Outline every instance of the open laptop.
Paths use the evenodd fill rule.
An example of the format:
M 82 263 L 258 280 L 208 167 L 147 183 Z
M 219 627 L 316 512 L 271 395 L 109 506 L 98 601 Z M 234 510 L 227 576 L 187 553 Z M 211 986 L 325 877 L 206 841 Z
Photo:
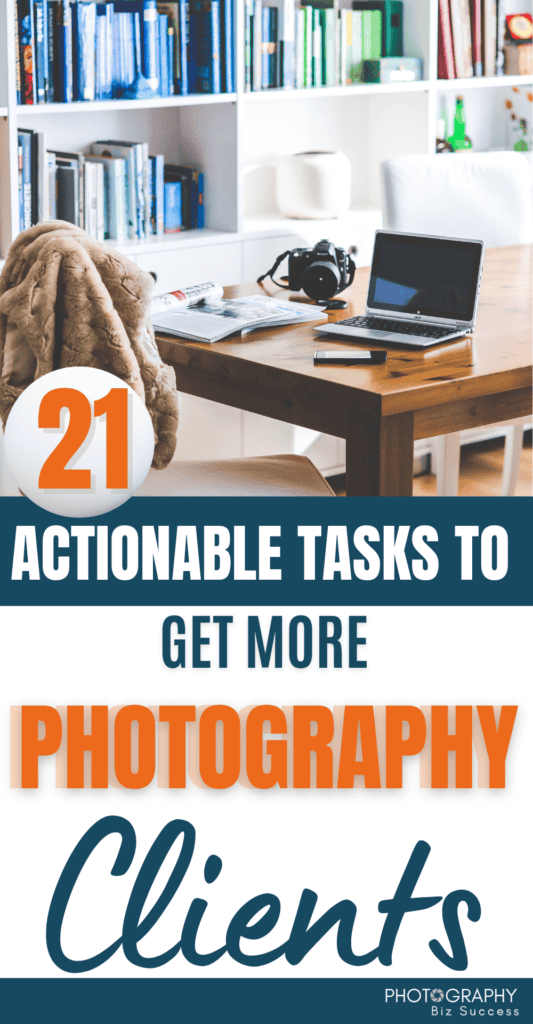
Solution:
M 392 343 L 410 347 L 423 348 L 463 336 L 473 330 L 475 324 L 485 244 L 479 240 L 451 238 L 380 230 L 376 232 L 365 314 L 313 328 L 322 335 L 332 335 L 378 343 Z

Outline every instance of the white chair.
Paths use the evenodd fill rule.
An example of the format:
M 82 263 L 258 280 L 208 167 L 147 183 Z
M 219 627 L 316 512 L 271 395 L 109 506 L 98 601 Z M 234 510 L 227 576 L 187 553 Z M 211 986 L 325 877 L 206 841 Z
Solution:
M 531 242 L 533 238 L 533 204 L 531 167 L 527 157 L 520 153 L 505 152 L 501 153 L 463 153 L 454 155 L 410 156 L 393 158 L 382 163 L 384 227 L 391 230 L 482 239 L 488 248 Z M 455 496 L 458 492 L 460 452 L 460 432 L 435 439 L 434 447 L 437 481 L 437 493 L 441 496 Z M 512 495 L 516 484 L 524 429 L 527 419 L 510 420 L 504 425 L 506 436 L 502 496 Z
M 219 497 L 230 496 L 261 497 L 335 497 L 333 490 L 311 461 L 304 456 L 282 455 L 270 457 L 241 458 L 232 460 L 210 461 L 191 461 L 173 462 L 163 471 L 150 470 L 146 479 L 138 492 L 138 496 L 170 496 L 174 497 L 193 496 Z

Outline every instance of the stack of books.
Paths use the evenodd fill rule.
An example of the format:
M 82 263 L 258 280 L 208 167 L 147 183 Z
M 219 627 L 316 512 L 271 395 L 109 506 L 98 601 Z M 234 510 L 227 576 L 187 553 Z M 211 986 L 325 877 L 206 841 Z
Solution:
M 192 93 L 234 92 L 233 0 L 181 0 L 162 4 L 156 0 L 119 0 L 101 3 L 65 0 L 15 0 L 17 98 L 19 104 L 92 101 L 139 97 L 184 95 Z
M 292 0 L 245 0 L 245 87 L 248 91 L 272 88 L 299 88 L 349 85 L 359 82 L 380 80 L 380 69 L 366 64 L 403 56 L 403 5 L 401 0 L 354 0 L 351 9 L 339 8 L 337 0 L 313 0 L 300 6 Z M 421 61 L 416 57 L 416 69 L 409 72 L 421 78 Z
M 46 135 L 27 129 L 18 129 L 20 231 L 42 221 L 61 219 L 82 227 L 96 240 L 114 239 L 120 242 L 145 240 L 151 236 L 204 227 L 204 177 L 202 172 L 186 167 L 165 164 L 163 155 L 149 155 L 148 144 L 106 140 L 94 143 L 87 153 L 46 150 Z
M 503 52 L 506 8 L 504 0 L 439 0 L 438 78 L 443 79 L 468 78 L 475 76 L 493 76 L 504 73 L 504 57 Z

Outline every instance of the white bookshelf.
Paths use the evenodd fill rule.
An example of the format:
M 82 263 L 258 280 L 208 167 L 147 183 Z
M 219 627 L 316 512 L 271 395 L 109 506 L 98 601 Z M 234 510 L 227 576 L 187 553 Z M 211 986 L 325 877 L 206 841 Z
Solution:
M 206 186 L 206 229 L 116 246 L 144 269 L 157 274 L 156 293 L 217 277 L 224 285 L 255 279 L 282 250 L 328 236 L 338 244 L 356 244 L 359 266 L 369 263 L 373 233 L 381 224 L 379 166 L 384 159 L 397 155 L 434 152 L 436 119 L 444 103 L 451 119 L 456 94 L 464 95 L 467 130 L 476 149 L 505 149 L 507 113 L 503 104 L 513 88 L 532 87 L 533 79 L 522 75 L 443 81 L 437 80 L 438 0 L 404 0 L 404 44 L 406 56 L 422 56 L 424 81 L 411 83 L 358 85 L 346 87 L 244 91 L 244 0 L 235 0 L 237 92 L 230 95 L 209 95 L 88 103 L 16 106 L 13 0 L 0 0 L 0 264 L 18 230 L 17 126 L 46 132 L 49 148 L 84 149 L 99 137 L 149 140 L 150 152 L 164 152 L 168 162 L 194 165 L 204 170 Z M 342 149 L 352 165 L 352 210 L 336 222 L 306 222 L 284 219 L 275 208 L 275 166 L 280 155 L 310 149 Z M 291 427 L 185 397 L 177 453 L 182 457 L 216 457 L 292 450 L 304 443 Z M 343 454 L 340 441 L 317 438 L 308 452 L 323 470 L 342 470 Z M 515 0 L 505 0 L 509 14 L 516 10 Z M 531 10 L 532 0 L 522 0 L 520 10 Z M 341 6 L 350 7 L 350 0 L 340 0 Z

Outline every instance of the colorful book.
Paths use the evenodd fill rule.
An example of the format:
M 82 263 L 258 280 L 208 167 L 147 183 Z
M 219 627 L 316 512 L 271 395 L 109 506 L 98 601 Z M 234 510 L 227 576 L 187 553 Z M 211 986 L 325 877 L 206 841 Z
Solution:
M 96 39 L 96 3 L 84 1 L 72 4 L 73 65 L 74 69 L 74 101 L 95 101 L 95 61 Z
M 374 55 L 373 60 L 380 56 L 387 57 L 403 57 L 403 0 L 352 0 L 352 9 L 359 12 L 370 10 L 380 12 L 382 17 L 381 26 L 381 52 Z
M 57 27 L 58 53 L 58 102 L 69 103 L 73 101 L 74 92 L 73 71 L 73 45 L 72 22 L 72 6 L 69 0 L 59 0 L 58 7 Z
M 299 89 L 304 87 L 305 48 L 304 46 L 305 28 L 305 12 L 303 8 L 297 7 L 295 11 L 295 28 L 294 51 L 295 55 L 294 82 L 294 87 Z
M 136 155 L 133 147 L 124 143 L 109 141 L 103 141 L 92 144 L 91 149 L 91 154 L 124 159 L 126 167 L 125 181 L 126 185 L 126 204 L 127 238 L 136 239 L 140 237 L 139 232 L 141 220 L 140 215 L 140 208 L 138 200 L 139 185 L 136 161 Z M 142 170 L 141 172 L 141 187 L 142 185 Z M 144 224 L 144 217 L 142 223 Z
M 482 30 L 481 7 L 481 0 L 470 0 L 471 6 L 471 28 L 473 72 L 475 76 L 483 76 L 482 48 Z
M 150 233 L 155 236 L 164 232 L 165 221 L 164 200 L 165 202 L 164 185 L 164 156 L 160 154 L 149 157 L 150 167 Z
M 452 33 L 449 0 L 439 0 L 439 28 L 438 51 L 438 79 L 454 79 L 456 76 Z
M 152 87 L 156 92 L 159 87 L 159 66 L 158 43 L 158 16 L 156 0 L 145 0 L 142 4 L 142 33 L 143 55 L 142 72 Z
M 46 0 L 34 0 L 34 21 L 35 41 L 34 45 L 35 57 L 35 77 L 36 103 L 43 103 L 47 102 L 48 84 L 48 46 L 47 39 L 48 17 Z
M 189 25 L 190 38 L 189 40 L 191 84 L 196 81 L 196 92 L 203 93 L 217 94 L 221 92 L 220 24 L 220 5 L 219 0 L 195 0 L 190 6 Z
M 161 96 L 166 97 L 170 95 L 169 88 L 169 77 L 168 34 L 168 18 L 164 15 L 158 13 L 159 49 L 159 87 Z
M 122 158 L 114 158 L 92 154 L 87 157 L 86 165 L 90 163 L 96 163 L 102 166 L 103 174 L 104 208 L 105 212 L 104 223 L 104 239 L 114 239 L 123 243 L 127 238 L 126 207 L 127 203 L 126 190 L 126 161 Z
M 33 132 L 28 129 L 19 129 L 18 134 L 19 158 L 19 179 L 20 187 L 19 191 L 20 225 L 20 230 L 26 230 L 32 226 L 32 172 L 33 168 L 32 153 L 32 138 Z
M 251 91 L 253 86 L 253 4 L 252 0 L 245 0 L 244 5 L 244 13 L 245 23 L 244 32 L 245 40 L 244 63 L 244 88 L 246 92 Z
M 30 105 L 36 103 L 35 62 L 35 45 L 33 7 L 32 0 L 18 0 L 19 32 L 21 76 L 21 95 L 23 104 Z
M 47 180 L 47 192 L 48 206 L 44 220 L 53 220 L 57 219 L 56 177 L 56 160 L 55 153 L 47 151 L 46 156 Z
M 381 55 L 382 27 L 382 18 L 381 11 L 377 10 L 366 10 L 362 12 L 362 60 L 369 60 L 378 59 Z
M 295 5 L 294 0 L 280 0 L 278 15 L 278 82 L 280 87 L 290 88 L 294 87 L 295 61 Z
M 262 4 L 261 0 L 254 0 L 253 26 L 252 45 L 253 61 L 252 68 L 253 72 L 252 77 L 252 87 L 255 92 L 262 88 Z
M 15 0 L 14 15 L 14 32 L 15 54 L 16 86 L 16 100 L 19 106 L 22 102 L 22 86 L 21 63 L 20 37 L 19 32 L 19 23 L 18 0 Z
M 496 62 L 497 28 L 498 25 L 496 0 L 483 0 L 483 71 L 485 76 L 494 76 L 496 73 Z M 454 44 L 455 42 L 455 30 L 454 32 Z M 457 3 L 457 0 L 450 1 Z
M 320 10 L 312 7 L 312 85 L 319 88 L 322 84 L 322 29 L 320 19 Z
M 233 12 L 233 0 L 221 0 L 220 17 L 220 24 L 221 40 L 220 44 L 221 62 L 221 91 L 227 93 L 233 93 L 235 88 L 234 79 L 234 67 L 233 44 L 234 35 Z
M 48 74 L 46 102 L 55 102 L 55 86 L 56 76 L 55 72 L 56 58 L 55 19 L 54 9 L 57 4 L 57 0 L 47 0 L 46 5 L 47 27 L 46 25 L 47 41 Z
M 164 183 L 165 209 L 165 233 L 173 233 L 181 231 L 182 219 L 182 206 L 181 183 L 178 181 L 169 181 Z

